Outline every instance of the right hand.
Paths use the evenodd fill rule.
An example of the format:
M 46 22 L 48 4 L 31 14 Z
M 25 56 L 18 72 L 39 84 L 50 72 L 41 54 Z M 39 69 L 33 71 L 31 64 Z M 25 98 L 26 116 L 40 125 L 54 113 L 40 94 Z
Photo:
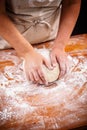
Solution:
M 38 83 L 43 84 L 48 84 L 42 71 L 42 65 L 44 64 L 47 68 L 52 69 L 51 63 L 50 63 L 41 55 L 34 50 L 28 53 L 24 56 L 24 62 L 25 60 L 24 64 L 25 72 L 28 79 L 28 80 L 33 82 L 34 83 L 40 84 Z

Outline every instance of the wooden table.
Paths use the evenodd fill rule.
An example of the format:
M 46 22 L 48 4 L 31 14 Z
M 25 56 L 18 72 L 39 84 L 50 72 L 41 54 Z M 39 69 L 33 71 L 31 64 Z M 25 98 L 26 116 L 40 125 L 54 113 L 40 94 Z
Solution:
M 84 35 L 80 35 L 72 37 L 67 45 L 65 49 L 68 54 L 70 55 L 71 59 L 71 67 L 70 69 L 63 78 L 57 81 L 52 85 L 48 87 L 42 85 L 38 86 L 27 81 L 26 78 L 25 74 L 23 70 L 23 64 L 22 60 L 17 57 L 15 50 L 6 50 L 0 51 L 0 130 L 65 130 L 82 126 L 87 125 L 87 36 L 85 33 Z M 34 47 L 36 47 L 40 48 L 44 47 L 51 48 L 51 47 L 53 43 L 49 42 L 50 43 L 41 44 Z

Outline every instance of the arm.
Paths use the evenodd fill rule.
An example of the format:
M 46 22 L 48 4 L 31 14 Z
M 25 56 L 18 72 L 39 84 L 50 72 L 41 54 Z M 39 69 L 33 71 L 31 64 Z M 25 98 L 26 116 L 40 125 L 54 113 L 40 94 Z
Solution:
M 80 9 L 81 0 L 63 0 L 62 12 L 60 21 L 60 25 L 58 33 L 56 39 L 55 39 L 53 47 L 51 53 L 51 60 L 54 67 L 57 62 L 61 65 L 60 66 L 61 71 L 60 75 L 61 75 L 65 74 L 66 70 L 67 68 L 68 70 L 68 65 L 69 63 L 67 57 L 67 55 L 64 50 L 65 46 L 69 39 L 76 23 L 79 13 Z
M 10 20 L 7 15 L 5 11 L 5 0 L 1 0 L 0 3 L 0 35 L 12 45 L 16 50 L 19 55 L 19 56 L 23 57 L 25 54 L 26 52 L 26 54 L 34 49 L 33 48 L 28 42 L 28 41 L 25 40 L 25 39 L 19 32 L 14 25 Z
M 80 8 L 81 0 L 63 0 L 63 4 L 62 13 L 60 21 L 60 25 L 56 40 L 55 39 L 55 43 L 57 41 L 56 45 L 58 42 L 62 42 L 63 43 L 62 46 L 64 48 L 66 43 L 67 43 L 71 35 L 77 20 L 79 14 Z
M 36 53 L 32 46 L 31 45 L 20 33 L 16 28 L 7 15 L 5 9 L 5 0 L 0 0 L 0 35 L 11 44 L 18 54 L 19 56 L 23 58 L 25 62 L 23 63 L 25 63 L 24 68 L 25 66 L 25 71 L 28 78 L 30 80 L 34 82 L 38 82 L 36 83 L 40 82 L 43 83 L 41 82 L 45 83 L 46 81 L 41 69 L 42 64 L 44 64 L 49 68 L 50 65 L 47 60 L 43 58 L 40 54 Z

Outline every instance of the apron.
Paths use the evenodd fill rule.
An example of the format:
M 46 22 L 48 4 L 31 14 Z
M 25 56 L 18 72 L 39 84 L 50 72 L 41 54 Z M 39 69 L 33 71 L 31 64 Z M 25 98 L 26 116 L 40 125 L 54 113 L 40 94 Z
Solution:
M 61 1 L 63 0 L 6 0 L 6 10 L 9 17 L 12 21 L 16 27 L 20 32 L 27 40 L 28 41 L 32 44 L 34 44 L 44 42 L 55 39 L 56 38 L 59 26 L 60 17 L 61 13 Z

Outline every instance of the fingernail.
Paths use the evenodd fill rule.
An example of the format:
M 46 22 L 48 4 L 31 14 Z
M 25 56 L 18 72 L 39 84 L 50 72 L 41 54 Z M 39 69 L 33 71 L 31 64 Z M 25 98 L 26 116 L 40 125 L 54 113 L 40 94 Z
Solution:
M 39 85 L 43 85 L 43 82 L 39 82 Z
M 53 66 L 50 66 L 49 69 L 53 69 Z
M 46 81 L 45 85 L 48 85 L 48 82 Z
M 57 63 L 55 63 L 54 62 L 53 67 L 56 67 Z

